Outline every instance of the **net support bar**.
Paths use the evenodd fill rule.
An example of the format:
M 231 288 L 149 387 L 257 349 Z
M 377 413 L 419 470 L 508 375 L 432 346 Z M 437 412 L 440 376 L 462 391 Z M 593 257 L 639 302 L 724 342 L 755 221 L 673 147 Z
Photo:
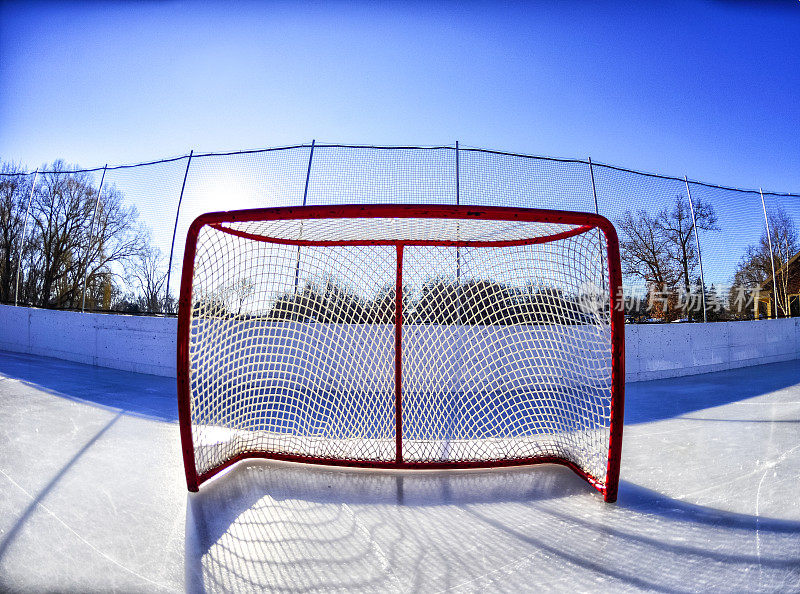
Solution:
M 395 385 L 395 447 L 396 453 L 395 460 L 397 464 L 401 464 L 403 460 L 402 439 L 403 439 L 402 422 L 402 339 L 403 313 L 403 285 L 402 281 L 403 253 L 404 249 L 402 244 L 398 244 L 396 248 L 396 272 L 395 295 L 395 335 L 394 339 L 395 375 L 394 379 Z

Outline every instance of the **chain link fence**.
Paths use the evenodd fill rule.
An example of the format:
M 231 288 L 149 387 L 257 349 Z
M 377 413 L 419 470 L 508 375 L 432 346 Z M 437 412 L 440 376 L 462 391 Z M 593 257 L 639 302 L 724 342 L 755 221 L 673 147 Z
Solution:
M 35 172 L 4 162 L 0 174 L 0 301 L 7 304 L 89 311 L 174 315 L 186 234 L 192 220 L 203 212 L 275 206 L 370 203 L 420 203 L 507 206 L 597 212 L 612 221 L 619 232 L 623 262 L 626 317 L 629 322 L 717 321 L 800 315 L 800 235 L 800 195 L 724 187 L 678 177 L 645 173 L 581 159 L 560 159 L 453 146 L 419 147 L 382 147 L 313 143 L 260 150 L 188 155 L 141 164 L 82 169 L 58 161 Z

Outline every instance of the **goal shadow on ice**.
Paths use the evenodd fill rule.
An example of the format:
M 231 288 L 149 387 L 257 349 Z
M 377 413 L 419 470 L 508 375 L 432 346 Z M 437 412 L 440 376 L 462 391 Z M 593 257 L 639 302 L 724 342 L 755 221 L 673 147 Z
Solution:
M 313 467 L 277 462 L 247 461 L 187 497 L 186 542 L 186 583 L 191 591 L 255 589 L 280 590 L 439 590 L 466 584 L 481 589 L 527 590 L 531 583 L 557 585 L 567 571 L 588 585 L 595 579 L 611 580 L 637 588 L 660 590 L 685 589 L 687 583 L 708 587 L 742 587 L 787 584 L 798 577 L 798 522 L 731 513 L 682 502 L 623 480 L 617 504 L 611 507 L 592 495 L 584 482 L 565 467 L 549 466 L 473 471 L 377 471 Z M 648 575 L 642 568 L 662 567 L 657 575 Z M 730 578 L 740 572 L 741 583 L 731 585 Z M 514 571 L 503 572 L 502 567 L 514 565 Z

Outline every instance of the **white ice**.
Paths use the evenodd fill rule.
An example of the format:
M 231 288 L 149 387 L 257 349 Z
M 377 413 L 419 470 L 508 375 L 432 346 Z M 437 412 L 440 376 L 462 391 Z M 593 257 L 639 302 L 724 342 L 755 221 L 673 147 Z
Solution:
M 334 591 L 595 591 L 800 591 L 800 363 L 793 361 L 712 374 L 628 384 L 621 485 L 618 503 L 610 504 L 568 469 L 547 465 L 518 469 L 407 473 L 333 469 L 285 463 L 251 462 L 240 464 L 192 494 L 186 492 L 178 432 L 174 380 L 105 369 L 25 355 L 0 353 L 0 591 Z

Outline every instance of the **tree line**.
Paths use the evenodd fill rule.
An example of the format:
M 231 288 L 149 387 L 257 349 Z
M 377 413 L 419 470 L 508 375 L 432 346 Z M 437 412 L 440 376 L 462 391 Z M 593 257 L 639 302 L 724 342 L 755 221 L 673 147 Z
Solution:
M 747 248 L 737 264 L 726 291 L 713 284 L 708 288 L 702 283 L 699 273 L 699 255 L 695 238 L 695 228 L 701 241 L 711 233 L 721 232 L 714 206 L 703 200 L 694 201 L 694 220 L 687 197 L 679 194 L 672 205 L 653 214 L 645 210 L 627 211 L 615 222 L 621 236 L 620 249 L 624 275 L 645 283 L 648 295 L 645 299 L 626 299 L 626 314 L 635 321 L 653 320 L 672 321 L 679 319 L 703 320 L 703 309 L 695 306 L 706 297 L 706 316 L 709 321 L 744 319 L 752 319 L 759 299 L 767 296 L 774 304 L 773 314 L 782 317 L 791 315 L 790 295 L 797 291 L 798 277 L 788 264 L 800 249 L 795 221 L 780 206 L 768 212 L 769 232 L 764 228 L 758 241 Z M 774 264 L 775 280 L 771 279 Z
M 167 257 L 153 244 L 150 232 L 134 205 L 125 205 L 123 193 L 111 184 L 105 184 L 100 193 L 91 173 L 81 172 L 59 160 L 45 167 L 33 187 L 33 175 L 13 163 L 0 164 L 0 302 L 55 308 L 80 308 L 85 300 L 85 308 L 130 312 L 174 312 L 174 300 L 166 295 Z M 768 212 L 769 236 L 765 228 L 758 241 L 747 247 L 736 266 L 727 292 L 717 285 L 702 286 L 694 228 L 702 238 L 721 232 L 714 206 L 701 199 L 694 202 L 694 219 L 688 199 L 679 193 L 672 204 L 655 213 L 644 210 L 628 210 L 614 222 L 619 230 L 623 271 L 626 278 L 646 285 L 646 299 L 625 298 L 626 313 L 631 321 L 703 320 L 703 310 L 693 306 L 705 296 L 708 320 L 743 319 L 753 318 L 753 302 L 769 296 L 775 316 L 791 316 L 791 296 L 800 290 L 800 275 L 789 264 L 800 249 L 800 240 L 794 220 L 780 206 Z M 441 278 L 428 280 L 416 302 L 409 302 L 408 315 L 423 323 L 456 324 L 550 323 L 556 312 L 567 319 L 580 320 L 581 295 L 567 296 L 553 288 L 523 290 L 485 279 L 474 279 L 460 286 Z M 300 291 L 278 297 L 269 313 L 270 319 L 373 320 L 378 324 L 394 314 L 394 287 L 388 287 L 375 299 L 367 302 L 333 282 L 309 284 Z M 228 293 L 241 296 L 249 288 L 245 279 Z
M 607 304 L 593 312 L 591 305 L 597 303 L 597 296 L 569 296 L 557 288 L 532 286 L 518 287 L 486 279 L 472 279 L 460 284 L 444 278 L 433 278 L 425 282 L 417 295 L 403 295 L 403 315 L 405 324 L 467 325 L 488 326 L 555 324 L 570 325 L 595 323 L 598 315 L 607 315 Z M 384 286 L 372 299 L 363 297 L 331 277 L 319 281 L 306 283 L 302 289 L 279 295 L 264 312 L 245 305 L 256 289 L 253 283 L 245 279 L 236 280 L 227 290 L 197 296 L 194 305 L 196 318 L 257 318 L 275 322 L 314 322 L 330 324 L 393 324 L 395 320 L 396 292 L 394 285 Z
M 34 176 L 12 163 L 2 163 L 0 179 L 0 301 L 50 308 L 81 308 L 85 302 L 85 308 L 122 311 L 130 313 L 172 311 L 173 303 L 164 297 L 166 264 L 163 254 L 152 242 L 149 228 L 141 221 L 136 206 L 124 204 L 124 195 L 111 184 L 104 185 L 99 193 L 91 174 L 78 171 L 59 160 L 45 167 L 47 172 L 38 174 L 34 187 Z

